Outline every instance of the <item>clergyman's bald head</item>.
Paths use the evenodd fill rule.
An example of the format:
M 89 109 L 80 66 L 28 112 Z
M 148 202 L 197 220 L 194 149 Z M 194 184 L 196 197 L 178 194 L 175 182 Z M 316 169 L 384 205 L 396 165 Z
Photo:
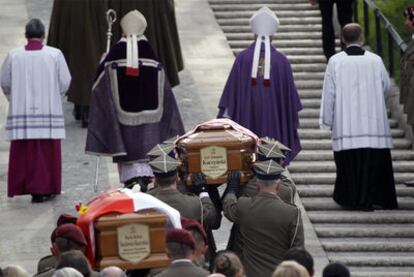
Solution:
M 356 23 L 352 23 L 345 25 L 342 31 L 342 34 L 343 42 L 348 45 L 349 44 L 356 44 L 354 43 L 360 44 L 362 41 L 362 29 L 360 25 Z

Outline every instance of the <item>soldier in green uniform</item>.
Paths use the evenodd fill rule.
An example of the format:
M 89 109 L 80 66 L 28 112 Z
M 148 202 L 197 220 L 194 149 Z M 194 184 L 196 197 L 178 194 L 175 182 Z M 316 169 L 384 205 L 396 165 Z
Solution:
M 53 276 L 58 260 L 59 256 L 64 253 L 68 253 L 70 251 L 77 250 L 83 253 L 85 250 L 87 243 L 85 238 L 82 232 L 78 226 L 72 223 L 65 223 L 60 225 L 56 228 L 52 234 L 54 237 L 54 242 L 52 248 L 53 256 L 48 256 L 42 259 L 39 263 L 38 268 L 42 271 L 40 271 L 34 276 L 41 277 L 49 277 Z M 92 271 L 90 276 L 98 276 L 98 272 Z
M 258 147 L 258 151 L 257 156 L 258 160 L 263 160 L 272 159 L 279 164 L 283 164 L 284 152 L 289 151 L 287 147 L 275 140 L 266 138 L 261 138 L 261 143 Z M 288 170 L 285 168 L 281 175 L 281 179 L 280 186 L 276 194 L 284 201 L 290 204 L 294 204 L 294 199 L 296 192 L 296 188 Z M 243 242 L 238 224 L 234 224 L 231 230 L 230 238 L 228 242 L 227 249 L 233 251 L 240 257 L 242 256 Z M 253 176 L 246 185 L 241 185 L 239 195 L 241 196 L 248 197 L 252 197 L 256 196 L 258 192 L 257 183 L 257 177 Z M 229 180 L 232 179 L 230 176 Z
M 304 237 L 303 228 L 300 210 L 294 205 L 285 202 L 276 194 L 281 184 L 281 174 L 284 170 L 278 163 L 271 159 L 264 161 L 259 161 L 254 164 L 254 170 L 256 174 L 258 191 L 257 195 L 253 197 L 243 197 L 237 198 L 240 186 L 238 174 L 230 174 L 230 179 L 227 186 L 227 193 L 224 198 L 223 203 L 224 215 L 231 221 L 238 224 L 240 229 L 240 233 L 243 243 L 242 254 L 241 258 L 247 276 L 270 276 L 274 270 L 275 266 L 281 262 L 287 250 L 296 246 L 304 246 Z
M 195 247 L 195 242 L 193 237 L 189 231 L 182 229 L 172 229 L 166 234 L 167 253 L 171 261 L 171 265 L 162 272 L 155 276 L 162 277 L 182 277 L 186 276 L 197 277 L 204 277 L 209 275 L 209 272 L 197 266 L 193 262 L 194 253 Z
M 162 155 L 150 161 L 149 164 L 153 171 L 157 188 L 148 191 L 148 193 L 179 211 L 181 215 L 187 218 L 196 220 L 201 223 L 207 225 L 211 224 L 215 221 L 216 215 L 216 210 L 207 192 L 202 192 L 197 196 L 193 194 L 180 192 L 177 188 L 177 179 L 178 181 L 177 168 L 179 162 L 173 158 L 167 155 Z

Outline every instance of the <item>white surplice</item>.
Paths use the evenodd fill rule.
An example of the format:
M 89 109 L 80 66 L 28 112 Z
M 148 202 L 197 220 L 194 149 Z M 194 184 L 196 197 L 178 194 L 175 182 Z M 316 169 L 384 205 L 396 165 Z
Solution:
M 24 47 L 17 48 L 10 51 L 2 65 L 0 76 L 0 83 L 3 91 L 10 103 L 6 126 L 6 140 L 31 139 L 61 139 L 65 138 L 64 120 L 62 106 L 62 97 L 66 92 L 70 84 L 71 77 L 64 57 L 61 51 L 53 47 L 43 46 L 42 49 L 34 51 L 26 51 Z
M 364 55 L 349 55 L 343 51 L 331 57 L 327 66 L 323 88 L 322 98 L 319 123 L 321 128 L 332 130 L 332 144 L 334 152 L 348 149 L 367 148 L 393 148 L 386 108 L 386 97 L 390 88 L 390 80 L 382 60 L 380 57 L 366 50 Z

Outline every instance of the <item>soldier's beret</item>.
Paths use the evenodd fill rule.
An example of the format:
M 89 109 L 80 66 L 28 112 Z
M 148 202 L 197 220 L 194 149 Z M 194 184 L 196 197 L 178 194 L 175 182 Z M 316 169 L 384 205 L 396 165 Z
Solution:
M 59 226 L 63 224 L 68 223 L 76 224 L 77 220 L 77 217 L 74 216 L 69 214 L 64 214 L 60 215 L 57 221 L 57 226 Z M 57 228 L 55 228 L 52 233 L 51 236 L 51 241 L 53 244 L 56 238 L 56 232 Z
M 166 236 L 166 242 L 169 243 L 173 242 L 186 245 L 193 249 L 194 251 L 195 247 L 195 241 L 193 235 L 188 231 L 184 229 L 173 229 L 169 231 L 168 232 Z
M 87 244 L 85 237 L 81 230 L 77 225 L 70 223 L 66 223 L 59 226 L 55 229 L 55 238 L 64 238 L 72 241 L 75 242 L 80 245 L 86 246 Z
M 208 243 L 207 239 L 207 235 L 205 231 L 203 226 L 197 221 L 192 219 L 184 218 L 186 217 L 181 217 L 181 223 L 183 228 L 190 231 L 193 230 L 194 230 L 200 234 L 203 238 L 203 239 L 206 244 Z

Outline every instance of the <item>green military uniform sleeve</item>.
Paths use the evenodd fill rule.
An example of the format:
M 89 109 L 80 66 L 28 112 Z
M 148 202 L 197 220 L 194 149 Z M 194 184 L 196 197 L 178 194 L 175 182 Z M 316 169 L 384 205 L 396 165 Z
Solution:
M 210 197 L 202 197 L 200 201 L 201 201 L 202 206 L 203 210 L 203 224 L 207 226 L 212 226 L 215 222 L 217 215 L 216 209 L 215 209 L 214 205 L 211 200 Z
M 227 193 L 223 201 L 223 211 L 226 218 L 231 221 L 237 223 L 238 219 L 238 207 L 237 203 L 238 201 L 236 195 L 232 193 Z
M 290 225 L 290 238 L 291 244 L 290 242 L 290 247 L 304 247 L 304 235 L 303 224 L 300 209 L 296 207 L 297 211 L 297 216 L 293 218 L 293 220 Z

